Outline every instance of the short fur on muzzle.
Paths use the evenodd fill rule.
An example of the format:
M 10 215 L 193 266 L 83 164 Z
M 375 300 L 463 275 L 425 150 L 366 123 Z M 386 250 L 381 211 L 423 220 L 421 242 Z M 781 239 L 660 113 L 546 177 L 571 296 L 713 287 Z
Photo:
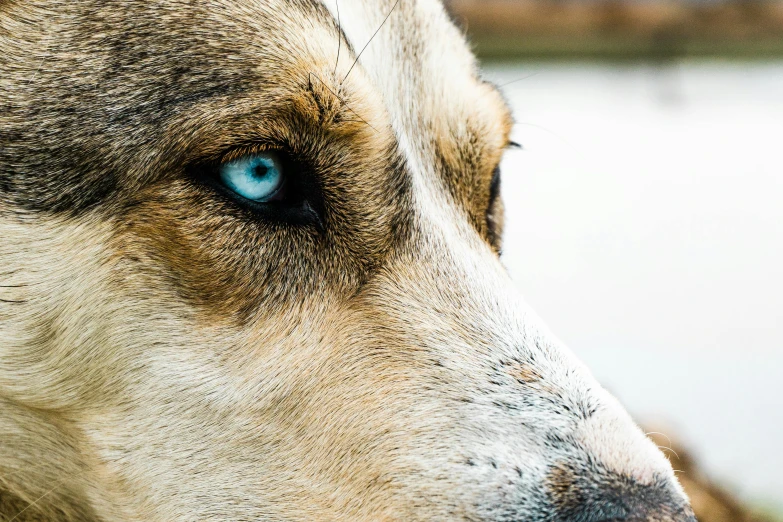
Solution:
M 180 520 L 601 522 L 616 521 L 684 522 L 695 520 L 668 463 L 617 403 L 546 329 L 518 296 L 499 260 L 502 220 L 498 164 L 509 143 L 511 113 L 496 88 L 481 79 L 474 58 L 439 3 L 427 0 L 0 0 L 0 516 L 6 520 L 171 522 Z M 298 203 L 248 204 L 203 173 L 242 156 L 270 150 L 287 158 L 287 189 Z

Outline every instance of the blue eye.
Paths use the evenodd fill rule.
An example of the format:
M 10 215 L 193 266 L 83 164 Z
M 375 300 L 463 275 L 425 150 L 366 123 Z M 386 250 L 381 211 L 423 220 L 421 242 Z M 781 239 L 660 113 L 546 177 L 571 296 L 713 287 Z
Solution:
M 285 179 L 282 162 L 276 153 L 269 152 L 250 155 L 220 165 L 219 175 L 220 179 L 225 186 L 237 194 L 249 200 L 260 202 L 265 202 L 275 199 L 279 196 Z

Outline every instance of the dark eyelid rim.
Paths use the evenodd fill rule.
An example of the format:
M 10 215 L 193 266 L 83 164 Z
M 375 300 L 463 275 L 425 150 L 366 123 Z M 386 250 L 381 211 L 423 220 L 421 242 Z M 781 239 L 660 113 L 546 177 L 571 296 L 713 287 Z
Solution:
M 486 214 L 486 219 L 488 238 L 490 242 L 497 251 L 498 256 L 501 254 L 500 245 L 499 241 L 500 237 L 497 230 L 496 230 L 490 217 L 496 204 L 500 197 L 501 173 L 500 165 L 498 164 L 493 170 L 493 172 L 489 188 L 489 199 Z
M 201 186 L 208 188 L 223 200 L 238 208 L 248 217 L 270 224 L 300 226 L 313 226 L 320 232 L 324 231 L 322 190 L 319 182 L 311 167 L 304 162 L 295 160 L 290 148 L 268 142 L 257 142 L 231 148 L 210 158 L 205 158 L 187 168 L 189 179 Z M 258 154 L 272 151 L 279 157 L 284 167 L 285 179 L 279 190 L 289 190 L 293 201 L 280 200 L 260 201 L 253 201 L 238 194 L 224 185 L 219 178 L 219 169 L 221 165 L 247 155 Z
M 490 189 L 489 198 L 490 206 L 492 205 L 499 195 L 500 190 L 501 176 L 501 170 L 499 165 L 493 170 L 493 174 L 490 183 Z

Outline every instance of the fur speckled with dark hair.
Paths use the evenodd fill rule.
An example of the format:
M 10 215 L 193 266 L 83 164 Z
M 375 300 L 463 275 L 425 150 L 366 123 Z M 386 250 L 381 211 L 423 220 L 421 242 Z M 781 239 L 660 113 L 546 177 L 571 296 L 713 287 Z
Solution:
M 268 520 L 597 522 L 608 518 L 657 522 L 693 522 L 691 511 L 667 461 L 620 407 L 522 303 L 498 259 L 503 221 L 497 170 L 511 130 L 510 112 L 497 89 L 483 81 L 461 35 L 435 0 L 72 0 L 0 1 L 0 366 L 0 519 L 19 521 L 91 521 Z M 309 220 L 244 203 L 208 176 L 223 161 L 271 149 L 290 158 L 289 182 L 306 195 Z

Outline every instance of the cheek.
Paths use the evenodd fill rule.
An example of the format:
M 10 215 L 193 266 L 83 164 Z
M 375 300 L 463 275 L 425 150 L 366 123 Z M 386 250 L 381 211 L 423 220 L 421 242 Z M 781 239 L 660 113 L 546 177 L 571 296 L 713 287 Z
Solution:
M 222 320 L 231 317 L 244 322 L 263 309 L 272 309 L 312 292 L 321 282 L 318 277 L 325 263 L 312 253 L 317 251 L 317 238 L 304 227 L 274 227 L 252 219 L 245 219 L 227 204 L 183 182 L 163 187 L 152 187 L 139 197 L 141 204 L 129 206 L 113 239 L 113 246 L 118 255 L 130 263 L 129 273 L 142 274 L 151 278 L 156 290 L 168 290 L 200 311 L 206 317 Z

